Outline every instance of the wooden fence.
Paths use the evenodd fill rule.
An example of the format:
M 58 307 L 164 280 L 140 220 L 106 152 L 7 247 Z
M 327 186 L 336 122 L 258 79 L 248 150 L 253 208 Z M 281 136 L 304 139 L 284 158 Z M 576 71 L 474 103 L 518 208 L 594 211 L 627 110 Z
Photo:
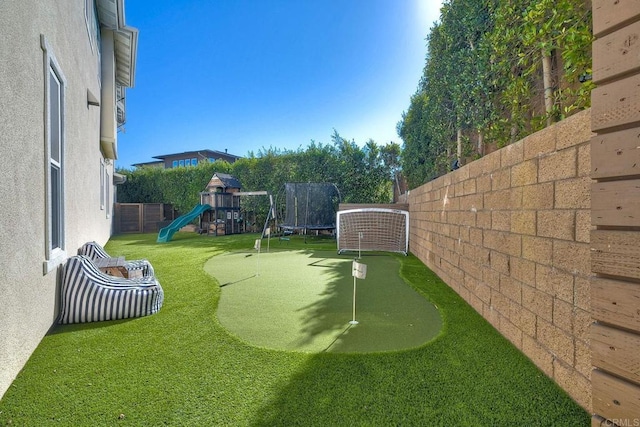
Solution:
M 115 203 L 114 228 L 115 234 L 128 233 L 149 233 L 158 232 L 160 228 L 164 226 L 177 217 L 177 213 L 170 204 L 156 203 Z
M 596 275 L 591 287 L 591 309 L 594 322 L 591 327 L 592 385 L 593 425 L 640 425 L 640 178 L 640 43 L 640 1 L 626 0 L 593 0 L 593 31 L 596 39 L 593 44 L 593 78 L 598 87 L 592 92 L 592 131 L 598 134 L 591 141 L 591 178 L 595 180 L 591 187 L 592 213 L 591 252 L 592 270 Z

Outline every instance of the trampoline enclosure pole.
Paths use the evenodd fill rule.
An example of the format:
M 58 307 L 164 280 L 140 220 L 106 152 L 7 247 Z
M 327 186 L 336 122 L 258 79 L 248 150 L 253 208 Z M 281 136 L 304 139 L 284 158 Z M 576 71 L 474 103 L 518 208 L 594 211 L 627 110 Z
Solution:
M 308 224 L 308 219 L 309 211 L 308 213 L 309 207 L 309 193 L 311 185 L 310 181 L 307 185 L 306 199 L 305 214 L 305 223 L 304 225 L 305 229 L 304 234 L 305 232 L 305 244 L 307 240 L 307 236 L 308 230 L 307 232 Z

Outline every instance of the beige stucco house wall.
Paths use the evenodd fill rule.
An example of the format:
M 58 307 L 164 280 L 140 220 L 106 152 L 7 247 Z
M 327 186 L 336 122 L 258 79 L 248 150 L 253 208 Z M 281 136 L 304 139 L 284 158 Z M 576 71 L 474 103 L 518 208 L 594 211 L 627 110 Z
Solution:
M 117 156 L 117 124 L 124 114 L 124 106 L 116 103 L 116 91 L 123 93 L 123 87 L 133 85 L 138 31 L 124 24 L 123 0 L 74 0 L 52 1 L 30 0 L 7 0 L 0 2 L 0 156 L 2 162 L 0 169 L 0 398 L 4 394 L 41 340 L 54 323 L 58 314 L 59 269 L 68 256 L 75 255 L 82 244 L 93 240 L 104 244 L 111 235 L 113 195 L 114 161 Z M 61 141 L 60 162 L 53 154 L 52 135 L 58 135 Z M 62 103 L 58 104 L 52 91 L 59 87 Z M 53 104 L 59 105 L 59 115 L 51 111 Z M 55 131 L 52 122 L 61 123 L 60 132 Z M 51 191 L 62 202 L 57 206 L 51 195 Z M 51 237 L 56 223 L 61 233 Z M 60 173 L 60 186 L 56 185 L 54 175 Z M 118 37 L 124 38 L 125 43 L 114 43 Z M 52 80 L 52 68 L 57 82 Z

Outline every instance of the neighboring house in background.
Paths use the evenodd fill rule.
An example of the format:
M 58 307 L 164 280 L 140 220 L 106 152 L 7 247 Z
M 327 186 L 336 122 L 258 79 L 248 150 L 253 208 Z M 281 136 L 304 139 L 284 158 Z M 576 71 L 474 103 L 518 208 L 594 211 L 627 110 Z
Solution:
M 177 167 L 194 166 L 202 162 L 213 162 L 217 160 L 224 160 L 231 164 L 242 157 L 230 154 L 226 150 L 223 152 L 212 150 L 204 149 L 206 150 L 191 151 L 179 153 L 154 156 L 153 158 L 158 159 L 157 161 L 146 162 L 133 164 L 132 166 L 139 167 L 158 167 L 168 169 Z
M 127 26 L 124 17 L 124 0 L 76 0 L 56 1 L 23 0 L 0 2 L 0 126 L 0 156 L 3 160 L 0 176 L 3 184 L 0 189 L 0 398 L 4 393 L 59 315 L 59 269 L 88 240 L 104 244 L 111 236 L 114 183 L 123 181 L 114 171 L 114 161 L 117 157 L 117 130 L 125 121 L 124 88 L 133 86 L 137 51 L 138 30 Z

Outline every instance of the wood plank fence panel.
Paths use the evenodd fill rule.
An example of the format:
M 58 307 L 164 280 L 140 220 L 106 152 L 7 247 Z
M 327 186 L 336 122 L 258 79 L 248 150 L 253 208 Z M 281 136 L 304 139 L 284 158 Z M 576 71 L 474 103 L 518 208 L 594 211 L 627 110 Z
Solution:
M 594 82 L 599 86 L 591 92 L 592 107 L 591 130 L 599 134 L 591 139 L 591 178 L 603 181 L 593 184 L 591 189 L 592 225 L 599 229 L 590 231 L 592 272 L 600 276 L 591 281 L 591 314 L 596 323 L 592 325 L 590 342 L 592 365 L 597 368 L 591 372 L 593 426 L 601 425 L 637 425 L 640 421 L 640 350 L 640 265 L 640 222 L 636 216 L 640 216 L 640 94 L 640 0 L 592 0 L 594 42 L 592 48 Z
M 592 138 L 591 143 L 591 177 L 595 179 L 640 175 L 640 128 L 634 128 L 621 131 L 598 135 Z
M 593 230 L 591 233 L 591 250 L 592 271 L 596 273 L 640 279 L 640 233 L 631 231 Z
M 143 232 L 159 232 L 158 224 L 164 220 L 164 211 L 163 204 L 159 203 L 149 203 L 143 205 Z
M 175 219 L 177 213 L 170 204 L 158 203 L 115 203 L 115 214 L 114 221 L 116 233 L 157 233 L 160 227 Z
M 608 182 L 597 182 L 592 184 L 591 213 L 592 225 L 598 225 L 621 226 L 640 226 L 640 179 Z
M 600 278 L 595 278 L 591 284 L 591 299 L 592 315 L 595 320 L 618 326 L 640 332 L 640 284 L 631 282 Z
M 137 204 L 121 203 L 119 206 L 119 232 L 124 233 L 142 233 L 142 204 Z
M 640 70 L 640 22 L 636 22 L 622 28 L 615 32 L 593 42 L 593 79 L 596 84 L 600 84 L 604 81 Z
M 640 384 L 640 354 L 637 350 L 640 346 L 640 335 L 597 324 L 591 326 L 591 338 L 592 360 L 593 366 Z
M 605 34 L 630 22 L 636 20 L 640 13 L 640 0 L 593 0 L 592 4 L 593 16 L 593 32 L 596 37 L 600 37 Z
M 593 411 L 598 414 L 610 420 L 628 420 L 632 421 L 640 416 L 640 387 L 634 384 L 610 375 L 598 370 L 594 370 L 591 375 L 593 391 Z
M 631 125 L 640 122 L 640 74 L 638 74 L 598 87 L 592 91 L 592 131 L 598 131 L 625 126 L 631 127 Z

